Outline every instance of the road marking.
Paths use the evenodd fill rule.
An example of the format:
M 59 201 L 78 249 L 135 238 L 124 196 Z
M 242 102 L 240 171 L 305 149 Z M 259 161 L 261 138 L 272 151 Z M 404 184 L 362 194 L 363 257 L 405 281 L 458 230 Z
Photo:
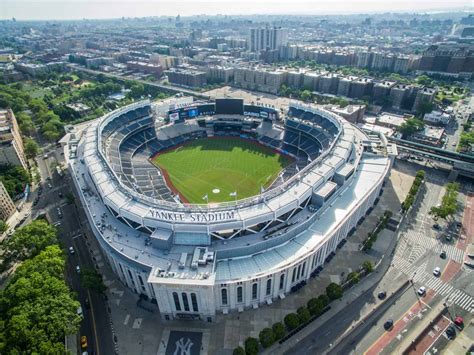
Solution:
M 130 318 L 130 314 L 127 314 L 123 323 L 125 325 L 127 325 Z
M 132 326 L 133 329 L 139 329 L 141 326 L 142 318 L 136 318 Z

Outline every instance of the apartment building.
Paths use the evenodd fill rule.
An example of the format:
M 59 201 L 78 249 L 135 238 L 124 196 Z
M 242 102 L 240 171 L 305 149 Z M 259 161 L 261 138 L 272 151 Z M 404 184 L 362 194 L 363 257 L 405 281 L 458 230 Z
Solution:
M 24 152 L 23 142 L 17 121 L 11 109 L 0 109 L 0 164 L 5 165 L 17 165 L 27 169 L 27 164 Z

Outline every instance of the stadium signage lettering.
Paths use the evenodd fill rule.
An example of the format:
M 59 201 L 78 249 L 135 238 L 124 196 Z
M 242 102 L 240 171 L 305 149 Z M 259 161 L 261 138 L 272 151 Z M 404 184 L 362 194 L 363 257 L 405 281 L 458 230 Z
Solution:
M 235 211 L 212 212 L 204 213 L 206 212 L 194 213 L 174 212 L 155 209 L 150 209 L 149 213 L 152 218 L 157 219 L 163 220 L 169 222 L 214 222 L 234 220 L 235 216 Z
M 260 117 L 260 113 L 256 112 L 244 112 L 244 116 L 256 117 Z

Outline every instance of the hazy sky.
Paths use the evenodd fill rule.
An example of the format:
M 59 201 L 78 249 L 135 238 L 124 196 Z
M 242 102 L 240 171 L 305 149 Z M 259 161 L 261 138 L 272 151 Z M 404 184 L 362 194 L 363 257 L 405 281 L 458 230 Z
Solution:
M 7 19 L 14 17 L 18 19 L 69 19 L 135 17 L 170 15 L 174 16 L 178 14 L 182 16 L 201 14 L 215 15 L 216 14 L 311 14 L 366 13 L 392 11 L 399 12 L 438 11 L 457 9 L 474 10 L 474 0 L 334 0 L 285 0 L 163 0 L 102 0 L 98 1 L 78 0 L 0 0 L 0 18 Z

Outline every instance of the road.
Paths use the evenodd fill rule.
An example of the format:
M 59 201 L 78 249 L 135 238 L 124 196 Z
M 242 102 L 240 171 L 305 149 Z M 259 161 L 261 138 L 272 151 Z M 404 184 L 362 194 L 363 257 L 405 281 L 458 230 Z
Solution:
M 113 78 L 121 80 L 126 80 L 133 81 L 139 83 L 156 87 L 164 91 L 175 93 L 182 93 L 186 95 L 194 96 L 199 97 L 208 100 L 209 96 L 199 92 L 188 89 L 175 86 L 167 85 L 162 84 L 145 80 L 138 79 L 111 73 L 104 72 L 85 68 L 78 65 L 72 64 L 67 65 L 72 69 L 85 72 L 90 74 L 97 75 L 101 74 L 107 77 Z
M 70 178 L 66 173 L 63 177 L 59 176 L 55 169 L 51 169 L 51 164 L 64 161 L 61 147 L 51 147 L 47 152 L 47 159 L 42 155 L 37 158 L 38 166 L 42 179 L 42 192 L 36 206 L 32 206 L 32 214 L 25 222 L 26 223 L 40 215 L 45 214 L 50 222 L 57 225 L 59 238 L 64 247 L 67 254 L 66 273 L 66 279 L 71 288 L 75 291 L 83 311 L 83 320 L 80 326 L 80 335 L 86 335 L 88 342 L 88 352 L 100 355 L 114 354 L 115 350 L 106 302 L 102 296 L 94 292 L 90 292 L 82 287 L 80 280 L 80 275 L 76 270 L 77 265 L 82 270 L 96 267 L 91 255 L 86 234 L 87 223 L 85 215 L 67 198 L 75 193 Z M 36 189 L 32 194 L 30 199 L 35 199 L 38 193 Z M 74 255 L 68 252 L 70 246 L 74 247 Z M 62 216 L 58 214 L 57 208 L 61 208 Z M 89 299 L 89 307 L 86 306 L 86 299 Z

